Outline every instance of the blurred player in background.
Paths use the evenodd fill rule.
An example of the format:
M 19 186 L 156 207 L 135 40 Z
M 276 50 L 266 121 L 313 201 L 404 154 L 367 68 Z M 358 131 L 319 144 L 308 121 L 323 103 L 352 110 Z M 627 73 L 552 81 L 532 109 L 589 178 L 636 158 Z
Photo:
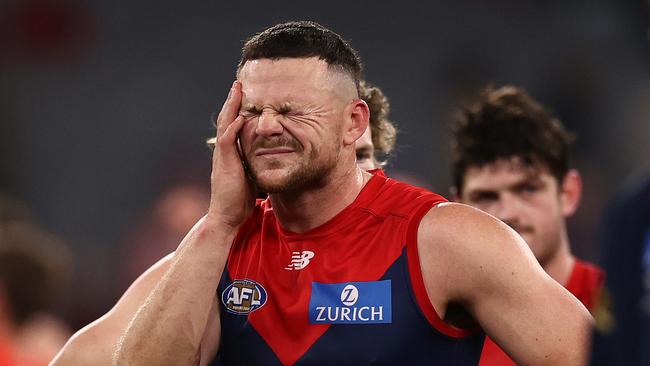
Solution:
M 70 335 L 66 325 L 50 313 L 49 308 L 60 291 L 63 278 L 70 265 L 69 256 L 65 247 L 58 240 L 35 225 L 28 217 L 27 210 L 14 200 L 0 196 L 0 366 L 32 366 L 47 365 Z
M 355 143 L 368 127 L 369 109 L 357 94 L 361 65 L 355 51 L 338 35 L 314 22 L 279 23 L 246 41 L 236 79 L 217 119 L 217 142 L 214 150 L 210 207 L 173 254 L 150 269 L 134 283 L 111 311 L 73 336 L 55 360 L 55 365 L 102 364 L 210 364 L 216 355 L 225 364 L 413 364 L 477 364 L 484 339 L 476 327 L 477 322 L 522 364 L 583 363 L 590 319 L 586 309 L 543 271 L 520 237 L 500 221 L 466 205 L 447 203 L 439 195 L 386 178 L 381 172 L 368 173 L 357 167 Z M 271 194 L 265 201 L 255 200 L 254 187 Z M 517 335 L 508 331 L 518 324 L 539 324 L 539 328 L 525 326 Z M 502 251 L 512 251 L 505 266 L 500 255 Z
M 592 366 L 633 366 L 650 365 L 650 171 L 644 175 L 636 177 L 623 186 L 607 206 L 601 230 L 601 260 L 608 274 L 603 299 L 604 306 L 599 306 L 595 314 L 597 330 L 593 345 Z
M 392 152 L 395 145 L 397 130 L 392 121 L 388 119 L 390 108 L 388 100 L 380 88 L 365 81 L 360 81 L 359 90 L 360 97 L 367 103 L 370 113 L 369 122 L 369 126 L 361 137 L 356 142 L 356 149 L 357 163 L 359 167 L 365 170 L 371 170 L 381 168 L 386 165 L 388 156 Z
M 572 255 L 565 220 L 574 214 L 579 204 L 582 188 L 581 178 L 576 170 L 569 168 L 569 146 L 573 138 L 555 117 L 521 89 L 513 86 L 505 86 L 496 90 L 490 87 L 482 91 L 477 101 L 463 109 L 453 127 L 452 154 L 453 193 L 456 200 L 474 206 L 497 217 L 517 231 L 526 241 L 536 258 L 547 273 L 571 292 L 589 309 L 593 309 L 604 279 L 604 272 L 592 264 L 581 261 Z M 481 366 L 516 365 L 491 339 L 486 338 L 480 362 Z

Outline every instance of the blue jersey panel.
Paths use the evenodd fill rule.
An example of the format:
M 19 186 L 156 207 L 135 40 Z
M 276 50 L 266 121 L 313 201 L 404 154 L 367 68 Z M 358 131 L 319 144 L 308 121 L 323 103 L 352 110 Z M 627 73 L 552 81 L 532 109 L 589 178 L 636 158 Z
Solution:
M 358 308 L 385 306 L 390 307 L 390 322 L 365 322 L 357 320 L 352 321 L 352 309 L 346 321 L 332 321 L 329 329 L 297 360 L 296 365 L 335 365 L 339 366 L 354 365 L 477 365 L 484 340 L 482 333 L 458 339 L 444 335 L 432 327 L 418 306 L 411 287 L 405 250 L 400 257 L 393 263 L 379 281 L 363 283 L 357 282 L 330 285 L 316 284 L 317 290 L 312 296 L 315 305 L 337 305 L 344 309 L 348 304 L 350 309 L 359 304 Z M 248 322 L 247 317 L 222 311 L 222 341 L 219 355 L 222 365 L 281 365 L 279 359 Z M 220 291 L 228 286 L 231 280 L 223 276 Z M 366 293 L 373 290 L 377 293 L 368 300 L 363 300 Z M 361 317 L 370 319 L 369 309 Z M 328 317 L 321 312 L 321 317 Z M 333 294 L 327 295 L 328 290 Z

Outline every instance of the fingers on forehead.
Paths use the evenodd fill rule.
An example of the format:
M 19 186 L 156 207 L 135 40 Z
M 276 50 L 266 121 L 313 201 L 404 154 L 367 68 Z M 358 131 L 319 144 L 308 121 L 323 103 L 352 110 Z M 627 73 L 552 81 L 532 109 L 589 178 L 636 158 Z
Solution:
M 231 123 L 232 123 L 237 116 L 239 112 L 241 101 L 241 82 L 235 81 L 232 86 L 229 93 L 227 98 L 217 118 L 216 124 L 217 126 L 217 132 L 220 133 Z

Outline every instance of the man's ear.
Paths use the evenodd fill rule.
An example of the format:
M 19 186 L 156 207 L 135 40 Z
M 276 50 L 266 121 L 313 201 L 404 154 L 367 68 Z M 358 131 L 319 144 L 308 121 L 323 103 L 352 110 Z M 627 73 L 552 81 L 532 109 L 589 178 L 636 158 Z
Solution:
M 562 213 L 565 218 L 573 215 L 579 206 L 582 194 L 582 180 L 578 171 L 574 169 L 570 169 L 563 179 L 560 187 L 559 188 L 559 198 L 560 200 Z
M 360 138 L 368 127 L 370 112 L 366 103 L 361 99 L 354 99 L 348 106 L 346 109 L 346 122 L 344 126 L 343 137 L 343 141 L 345 145 L 352 145 Z

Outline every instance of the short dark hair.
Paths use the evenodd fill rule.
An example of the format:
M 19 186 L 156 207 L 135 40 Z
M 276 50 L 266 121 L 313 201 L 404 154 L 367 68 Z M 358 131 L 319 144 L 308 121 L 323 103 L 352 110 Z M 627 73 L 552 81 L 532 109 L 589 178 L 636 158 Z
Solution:
M 249 38 L 243 46 L 241 59 L 238 66 L 238 72 L 247 61 L 262 59 L 301 58 L 317 57 L 327 62 L 329 66 L 348 73 L 358 88 L 362 70 L 362 63 L 356 51 L 338 34 L 313 21 L 293 21 L 275 25 Z
M 340 35 L 313 21 L 292 21 L 275 25 L 260 32 L 249 38 L 245 43 L 242 49 L 242 54 L 237 69 L 237 74 L 247 61 L 263 59 L 302 58 L 317 57 L 326 62 L 331 67 L 349 75 L 355 85 L 358 95 L 360 91 L 360 82 L 362 75 L 362 62 L 357 52 Z M 214 136 L 205 141 L 212 148 L 217 140 Z M 216 127 L 217 113 L 213 113 L 211 120 Z
M 479 167 L 503 159 L 519 158 L 525 166 L 539 166 L 547 168 L 560 184 L 569 169 L 569 147 L 573 140 L 573 135 L 566 130 L 557 118 L 519 87 L 507 86 L 496 89 L 490 86 L 482 90 L 477 101 L 461 109 L 459 115 L 452 128 L 452 164 L 453 184 L 458 193 L 461 193 L 466 171 L 471 166 Z

